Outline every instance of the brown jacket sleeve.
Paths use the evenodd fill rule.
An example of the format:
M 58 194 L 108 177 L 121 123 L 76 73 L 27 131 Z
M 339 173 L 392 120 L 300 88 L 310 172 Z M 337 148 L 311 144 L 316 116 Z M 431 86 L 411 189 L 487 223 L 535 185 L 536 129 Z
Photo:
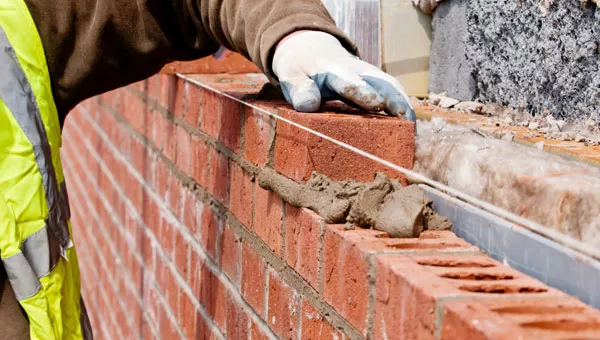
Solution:
M 351 41 L 337 28 L 320 0 L 25 0 L 36 23 L 44 46 L 53 87 L 53 91 L 62 121 L 67 112 L 84 99 L 146 78 L 159 71 L 166 63 L 176 60 L 192 60 L 215 53 L 221 44 L 248 57 L 275 82 L 270 66 L 274 46 L 289 33 L 302 29 L 312 29 L 328 32 L 338 37 L 350 51 L 356 52 Z

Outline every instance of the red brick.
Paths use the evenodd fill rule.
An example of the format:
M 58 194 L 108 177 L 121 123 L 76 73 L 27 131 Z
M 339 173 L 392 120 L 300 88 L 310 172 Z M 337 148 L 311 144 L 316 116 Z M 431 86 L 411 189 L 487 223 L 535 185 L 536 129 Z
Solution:
M 220 128 L 219 139 L 223 144 L 234 152 L 238 153 L 240 145 L 241 128 L 242 118 L 242 108 L 241 104 L 231 99 L 221 96 L 221 124 Z
M 439 299 L 446 297 L 466 300 L 484 297 L 491 298 L 495 296 L 502 296 L 525 300 L 529 298 L 538 299 L 549 297 L 561 297 L 563 294 L 531 279 L 518 278 L 516 272 L 505 266 L 489 267 L 479 267 L 483 262 L 473 258 L 465 259 L 461 264 L 467 266 L 471 264 L 476 267 L 455 267 L 454 272 L 459 271 L 477 273 L 494 271 L 506 274 L 512 272 L 514 279 L 509 279 L 504 275 L 500 276 L 500 280 L 471 280 L 468 276 L 443 278 L 441 274 L 445 271 L 452 270 L 453 267 L 443 267 L 447 264 L 451 266 L 462 262 L 459 255 L 439 255 L 439 261 L 426 265 L 418 264 L 430 262 L 433 257 L 426 257 L 399 255 L 380 255 L 377 260 L 376 297 L 374 328 L 374 338 L 380 338 L 392 334 L 405 334 L 408 338 L 433 339 L 436 331 L 436 307 Z M 480 293 L 463 287 L 475 287 L 485 288 L 490 287 L 487 293 L 482 288 Z
M 190 232 L 193 236 L 198 236 L 200 231 L 198 227 L 200 227 L 199 218 L 202 214 L 204 206 L 201 200 L 198 200 L 194 192 L 190 190 L 184 190 L 184 208 L 182 212 L 182 221 L 185 226 Z
M 415 254 L 413 255 L 409 255 L 414 261 L 423 266 L 433 268 L 437 267 L 442 268 L 469 268 L 473 269 L 482 268 L 489 268 L 501 265 L 496 261 L 486 256 L 478 255 L 445 256 L 435 255 L 429 255 Z
M 173 225 L 169 222 L 163 217 L 161 217 L 160 221 L 160 230 L 159 235 L 157 235 L 158 240 L 160 245 L 167 254 L 168 256 L 172 256 L 174 247 L 174 238 Z
M 159 113 L 153 111 L 149 116 L 147 124 L 149 125 L 148 130 L 149 132 L 147 136 L 152 144 L 161 151 L 163 148 L 163 143 L 166 136 L 164 130 L 166 126 L 166 119 Z
M 201 98 L 201 115 L 200 113 L 201 128 L 204 132 L 214 139 L 218 139 L 221 125 L 221 102 L 222 96 L 214 92 L 206 90 L 208 91 L 203 91 Z
M 169 268 L 167 264 L 164 259 L 157 258 L 157 262 L 156 277 L 160 289 L 163 293 L 163 295 L 168 303 L 169 308 L 176 312 L 179 304 L 179 294 L 180 290 L 179 286 L 176 282 L 174 275 Z
M 451 253 L 459 251 L 463 253 L 472 252 L 474 255 L 480 253 L 478 248 L 459 238 L 453 233 L 449 231 L 425 231 L 417 238 L 390 238 L 387 233 L 368 229 L 358 228 L 351 230 L 345 230 L 343 225 L 325 225 L 326 235 L 329 232 L 331 236 L 336 235 L 329 240 L 333 241 L 356 246 L 365 252 L 383 252 L 412 253 L 417 254 L 423 252 L 425 253 L 434 251 L 441 253 Z
M 282 232 L 283 202 L 279 196 L 271 191 L 265 190 L 256 185 L 255 190 L 255 203 L 254 230 L 258 236 L 262 238 L 264 242 L 268 245 L 271 250 L 280 256 L 282 249 Z
M 154 325 L 152 326 L 149 325 L 145 319 L 142 323 L 141 330 L 141 336 L 139 336 L 143 339 L 150 339 L 154 340 L 154 339 L 158 340 L 160 338 L 154 334 L 154 328 L 153 330 Z M 99 325 L 92 322 L 92 328 L 93 330 L 97 330 L 101 329 Z
M 196 333 L 196 322 L 199 314 L 194 305 L 190 297 L 184 294 L 180 298 L 180 314 L 178 318 L 180 326 L 185 336 L 189 339 L 195 339 Z
M 139 81 L 135 83 L 130 85 L 130 87 L 132 87 L 136 89 L 137 91 L 142 92 L 142 93 L 146 91 L 148 86 L 148 81 L 147 79 L 145 80 Z M 87 101 L 83 102 L 87 104 L 89 101 L 90 100 L 85 100 Z
M 490 295 L 498 294 L 511 295 L 526 295 L 530 294 L 537 295 L 561 295 L 561 293 L 544 285 L 540 282 L 496 261 L 492 261 L 496 265 L 489 267 L 462 267 L 421 265 L 426 269 L 441 278 L 462 292 Z M 418 263 L 425 263 L 422 256 L 412 255 L 411 259 Z M 437 258 L 450 260 L 457 257 L 448 254 Z
M 258 314 L 264 317 L 265 313 L 265 291 L 266 285 L 265 266 L 265 262 L 259 255 L 255 253 L 251 246 L 246 243 L 242 242 L 242 246 L 241 291 L 242 296 L 255 311 Z
M 197 313 L 196 324 L 196 337 L 193 339 L 200 340 L 205 340 L 212 339 L 214 336 L 211 330 L 205 320 L 200 313 Z
M 376 172 L 383 172 L 395 178 L 403 178 L 399 173 L 334 144 L 321 138 L 300 130 L 293 126 L 282 121 L 277 121 L 274 160 L 274 166 L 277 171 L 297 181 L 306 181 L 310 176 L 312 171 L 323 174 L 335 180 L 345 180 L 350 179 L 367 182 L 372 181 Z M 297 112 L 280 107 L 279 114 L 283 117 L 392 162 L 406 168 L 412 168 L 414 155 L 414 124 L 402 119 L 386 117 L 379 115 L 366 115 L 331 113 L 309 114 Z
M 172 323 L 169 318 L 165 309 L 163 308 L 160 313 L 160 326 L 159 324 L 161 337 L 163 339 L 175 339 L 180 337 L 178 332 L 177 331 L 177 326 Z
M 233 282 L 235 286 L 239 288 L 240 284 L 241 250 L 241 239 L 235 233 L 228 223 L 226 222 L 221 239 L 219 263 L 223 271 L 229 279 Z
M 202 188 L 207 188 L 208 176 L 209 169 L 208 166 L 208 146 L 204 140 L 197 136 L 192 136 L 191 143 L 192 148 L 191 152 L 193 156 L 191 162 L 191 170 L 189 174 Z
M 207 188 L 208 192 L 219 202 L 224 205 L 228 204 L 229 169 L 229 164 L 228 160 L 225 156 L 214 149 L 210 147 L 209 156 L 209 178 Z
M 569 296 L 565 298 L 508 300 L 495 300 L 481 301 L 480 305 L 484 306 L 490 313 L 488 315 L 497 319 L 501 318 L 507 320 L 520 329 L 520 333 L 530 335 L 531 338 L 550 338 L 563 339 L 567 338 L 594 339 L 600 338 L 600 311 L 582 303 L 578 299 Z M 466 315 L 462 315 L 464 321 Z
M 146 90 L 146 94 L 149 98 L 153 100 L 157 100 L 158 96 L 159 88 L 159 75 L 158 77 L 157 75 L 147 79 L 148 85 Z
M 172 97 L 169 104 L 169 111 L 174 114 L 175 117 L 182 119 L 184 116 L 184 106 L 187 99 L 184 86 L 184 80 L 178 77 L 176 77 L 172 82 L 172 86 L 170 92 Z
M 189 276 L 188 274 L 187 280 L 188 284 L 195 296 L 199 297 L 201 290 L 203 283 L 203 273 L 205 265 L 200 256 L 200 255 L 196 250 L 192 249 L 190 253 Z
M 191 138 L 190 134 L 183 128 L 181 126 L 177 126 L 176 131 L 176 150 L 177 148 L 176 157 L 176 166 L 182 171 L 187 174 L 191 173 L 192 167 L 192 161 L 194 154 L 192 153 Z
M 168 192 L 168 198 L 167 202 L 172 213 L 179 219 L 181 215 L 181 213 L 183 206 L 183 196 L 184 190 L 182 184 L 178 178 L 172 173 L 168 180 L 169 191 Z
M 503 318 L 497 318 L 489 320 L 482 320 L 482 317 L 488 316 L 485 309 L 481 308 L 480 304 L 471 302 L 470 304 L 448 302 L 445 308 L 444 313 L 443 326 L 441 332 L 441 339 L 449 340 L 452 339 L 463 339 L 486 340 L 491 339 L 516 339 L 523 338 L 521 333 L 516 330 Z M 480 325 L 480 321 L 484 321 L 487 325 Z
M 140 240 L 138 230 L 143 227 L 142 223 L 138 219 L 140 214 L 143 210 L 143 192 L 144 190 L 140 187 L 139 194 L 136 192 L 132 193 L 136 196 L 139 196 L 139 208 L 136 207 L 135 209 L 126 208 L 125 222 L 124 226 L 126 231 L 128 235 L 134 239 L 136 248 L 139 247 Z
M 319 250 L 322 245 L 321 234 L 321 230 L 322 218 L 308 209 L 298 208 L 286 204 L 285 233 L 285 259 L 289 266 L 297 272 L 315 289 L 319 289 L 318 278 Z
M 435 322 L 436 298 L 450 294 L 455 291 L 447 285 L 440 285 L 439 279 L 434 275 L 421 269 L 411 261 L 403 257 L 396 257 L 393 263 L 391 259 L 380 258 L 377 263 L 375 326 L 374 324 L 375 337 L 384 337 L 388 334 L 405 334 L 408 338 L 433 339 L 435 331 Z M 405 283 L 403 279 L 410 274 L 411 282 L 421 282 L 418 286 Z
M 230 203 L 230 211 L 238 221 L 248 228 L 250 228 L 252 223 L 253 191 L 253 179 L 250 174 L 246 173 L 240 166 L 232 162 L 231 165 Z
M 310 302 L 304 299 L 302 302 L 302 324 L 301 333 L 299 338 L 305 340 L 335 340 L 342 339 L 343 335 L 337 330 L 314 308 Z
M 324 235 L 323 286 L 323 299 L 333 307 L 359 331 L 365 336 L 367 331 L 367 318 L 369 294 L 369 274 L 368 251 L 370 238 L 365 237 L 367 243 L 355 243 L 349 242 L 343 238 L 350 235 L 330 226 L 326 226 Z
M 122 103 L 116 107 L 122 107 L 122 109 L 117 109 L 124 118 L 138 131 L 143 134 L 147 134 L 149 127 L 145 124 L 146 118 L 149 113 L 149 108 L 141 97 L 133 93 L 133 91 L 125 91 L 119 91 L 118 99 L 119 97 Z M 99 118 L 104 120 L 105 117 Z
M 515 339 L 519 338 L 528 339 L 595 339 L 600 337 L 600 319 L 598 311 L 587 306 L 572 298 L 564 299 L 552 299 L 520 300 L 456 301 L 451 301 L 444 304 L 443 321 L 441 331 L 441 339 Z
M 204 307 L 208 314 L 222 331 L 225 329 L 227 292 L 225 288 L 216 276 L 209 270 L 207 266 L 204 266 L 202 270 L 202 281 L 199 300 Z
M 174 259 L 175 265 L 178 271 L 183 277 L 187 277 L 188 254 L 190 247 L 189 243 L 185 240 L 181 232 L 175 229 Z
M 158 104 L 162 106 L 172 112 L 174 96 L 173 95 L 172 90 L 175 86 L 176 82 L 176 76 L 172 75 L 158 75 L 159 83 Z
M 243 154 L 245 159 L 259 166 L 265 165 L 268 161 L 269 150 L 273 141 L 274 132 L 272 118 L 254 109 L 245 109 L 244 126 L 244 139 Z M 257 105 L 260 107 L 270 109 L 267 105 Z
M 298 339 L 300 317 L 301 297 L 294 289 L 286 284 L 277 274 L 274 270 L 269 269 L 269 283 L 268 310 L 267 321 L 269 326 L 280 338 L 289 339 Z
M 230 294 L 228 294 L 227 301 L 227 316 L 226 333 L 226 337 L 230 339 L 247 339 L 249 334 L 249 318 L 241 306 L 240 307 Z
M 209 208 L 204 208 L 202 214 L 201 218 L 200 237 L 200 242 L 203 247 L 213 259 L 216 259 L 216 251 L 217 241 L 220 235 L 220 230 L 222 222 L 220 218 Z
M 163 142 L 163 146 L 162 150 L 164 155 L 173 162 L 175 162 L 176 156 L 176 124 L 172 121 L 172 117 L 169 118 L 165 119 L 164 123 L 166 124 L 165 132 L 165 136 Z
M 271 338 L 265 334 L 264 333 L 260 327 L 253 322 L 251 324 L 251 339 L 254 340 L 267 340 Z
M 161 73 L 173 74 L 177 73 L 184 74 L 197 74 L 220 73 L 227 73 L 232 74 L 243 73 L 259 73 L 261 72 L 256 65 L 241 55 L 227 50 L 218 58 L 211 56 L 192 61 L 184 62 L 174 62 L 166 65 L 161 71 Z
M 160 160 L 156 159 L 152 161 L 154 168 L 152 174 L 152 185 L 157 194 L 165 201 L 166 199 L 168 188 L 168 181 L 170 174 L 168 169 L 165 163 Z M 143 197 L 144 201 L 152 198 L 147 197 Z M 157 213 L 158 209 L 152 209 Z M 144 207 L 148 208 L 147 203 Z M 145 214 L 148 210 L 144 210 Z M 147 226 L 149 224 L 145 221 Z M 144 195 L 147 196 L 146 192 Z
M 134 138 L 130 138 L 130 145 L 131 151 L 129 157 L 131 163 L 138 172 L 142 174 L 145 173 L 146 168 L 148 161 L 148 157 L 147 150 L 145 143 Z
M 203 91 L 199 86 L 186 81 L 184 87 L 184 91 L 186 100 L 184 102 L 184 118 L 187 123 L 195 127 L 198 126 L 199 122 L 200 110 L 202 91 Z

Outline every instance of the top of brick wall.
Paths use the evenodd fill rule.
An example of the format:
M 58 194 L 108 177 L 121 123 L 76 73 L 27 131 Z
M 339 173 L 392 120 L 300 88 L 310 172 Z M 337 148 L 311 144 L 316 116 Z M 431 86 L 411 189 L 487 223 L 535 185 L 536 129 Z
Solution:
M 403 175 L 364 157 L 282 121 L 276 120 L 255 109 L 241 106 L 210 91 L 203 91 L 203 100 L 207 102 L 220 101 L 226 105 L 221 104 L 217 111 L 205 116 L 205 121 L 214 121 L 206 124 L 216 126 L 236 117 L 243 111 L 243 130 L 239 132 L 233 131 L 206 131 L 214 136 L 226 134 L 230 137 L 239 133 L 243 138 L 243 157 L 255 166 L 269 165 L 282 174 L 296 181 L 306 182 L 314 171 L 336 180 L 354 180 L 366 182 L 373 181 L 376 172 L 383 172 L 393 178 L 404 179 Z M 378 114 L 366 114 L 339 103 L 326 104 L 320 113 L 302 113 L 294 111 L 285 101 L 266 101 L 249 95 L 256 95 L 267 81 L 263 75 L 193 75 L 188 78 L 239 97 L 254 98 L 249 101 L 261 108 L 304 126 L 351 145 L 406 168 L 411 169 L 414 161 L 414 123 L 405 120 Z
M 160 73 L 167 74 L 173 74 L 177 73 L 184 74 L 214 74 L 218 73 L 239 74 L 260 72 L 257 66 L 253 63 L 239 54 L 226 50 L 218 59 L 213 56 L 210 56 L 193 61 L 183 62 L 174 62 L 167 65 L 162 69 Z
M 160 307 L 160 313 L 144 313 L 144 324 L 169 339 L 189 332 L 189 338 L 204 337 L 208 331 L 220 338 L 247 338 L 241 334 L 251 328 L 253 340 L 264 330 L 273 338 L 320 339 L 324 338 L 477 339 L 600 339 L 600 313 L 569 296 L 482 254 L 479 249 L 448 231 L 429 231 L 413 239 L 393 239 L 378 231 L 327 224 L 310 210 L 291 207 L 271 192 L 261 189 L 254 177 L 265 166 L 274 167 L 298 181 L 304 180 L 308 169 L 318 168 L 335 176 L 373 176 L 374 166 L 358 167 L 338 174 L 340 164 L 353 164 L 334 147 L 319 155 L 327 142 L 312 139 L 276 124 L 272 119 L 223 96 L 194 84 L 190 79 L 238 96 L 257 93 L 265 77 L 252 75 L 203 75 L 185 79 L 164 75 L 103 95 L 67 123 L 76 125 L 66 130 L 68 163 L 83 169 L 69 174 L 79 178 L 74 195 L 76 225 L 88 224 L 89 214 L 97 217 L 96 228 L 84 228 L 83 256 L 94 252 L 99 266 L 83 266 L 84 271 L 102 267 L 101 284 L 86 281 L 88 292 L 101 291 L 110 303 L 121 304 L 123 291 L 110 285 L 106 276 L 128 274 L 140 289 L 144 311 Z M 336 112 L 340 107 L 327 114 L 299 114 L 280 101 L 255 101 L 260 107 L 299 121 L 328 134 L 333 133 L 350 144 L 363 140 L 388 160 L 387 150 L 400 150 L 393 142 L 411 144 L 403 120 Z M 127 251 L 140 251 L 145 281 L 141 286 L 140 267 L 124 270 L 119 261 L 106 260 L 105 243 L 98 242 L 99 229 Z M 94 203 L 99 196 L 113 206 L 113 210 L 87 211 L 83 207 L 102 208 Z M 124 236 L 139 226 L 145 236 L 138 241 Z M 126 299 L 125 307 L 137 305 L 136 300 Z M 277 151 L 288 158 L 278 163 Z M 103 304 L 95 304 L 93 310 L 104 311 Z M 208 330 L 201 327 L 204 321 L 213 326 Z M 361 138 L 355 131 L 363 132 L 370 138 Z M 195 310 L 202 310 L 201 316 L 193 318 Z M 124 251 L 111 251 L 118 258 Z M 150 298 L 146 299 L 146 288 L 150 287 Z M 145 247 L 135 249 L 140 240 Z

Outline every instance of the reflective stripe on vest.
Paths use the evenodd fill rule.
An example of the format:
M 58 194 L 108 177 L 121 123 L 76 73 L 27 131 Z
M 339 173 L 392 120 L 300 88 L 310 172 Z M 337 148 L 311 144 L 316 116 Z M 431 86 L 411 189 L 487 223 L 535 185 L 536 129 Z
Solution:
M 44 53 L 36 28 L 23 0 L 1 0 L 0 5 L 0 254 L 10 283 L 19 302 L 27 314 L 30 324 L 31 339 L 91 339 L 92 335 L 85 307 L 80 295 L 79 272 L 77 257 L 70 235 L 68 197 L 63 178 L 59 155 L 60 135 L 56 110 L 51 93 L 48 73 Z
M 51 157 L 51 150 L 46 135 L 46 131 L 36 101 L 34 94 L 24 72 L 21 68 L 17 57 L 3 29 L 0 28 L 0 47 L 3 51 L 0 55 L 0 74 L 9 76 L 3 76 L 0 86 L 0 96 L 17 121 L 33 147 L 37 165 L 42 176 L 44 189 L 49 212 L 48 221 L 48 227 L 54 233 L 63 249 L 68 249 L 71 245 L 67 223 L 66 215 L 61 207 L 58 186 Z

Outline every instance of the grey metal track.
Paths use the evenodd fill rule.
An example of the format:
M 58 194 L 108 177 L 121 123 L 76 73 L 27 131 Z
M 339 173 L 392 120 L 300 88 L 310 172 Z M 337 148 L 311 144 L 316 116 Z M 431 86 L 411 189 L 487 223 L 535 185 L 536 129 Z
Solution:
M 435 209 L 440 215 L 448 217 L 453 224 L 453 231 L 460 237 L 477 246 L 493 258 L 504 263 L 549 285 L 577 297 L 584 302 L 600 309 L 600 262 L 556 243 L 526 229 L 508 222 L 494 215 L 490 214 L 425 185 L 421 185 L 429 198 L 433 200 Z

